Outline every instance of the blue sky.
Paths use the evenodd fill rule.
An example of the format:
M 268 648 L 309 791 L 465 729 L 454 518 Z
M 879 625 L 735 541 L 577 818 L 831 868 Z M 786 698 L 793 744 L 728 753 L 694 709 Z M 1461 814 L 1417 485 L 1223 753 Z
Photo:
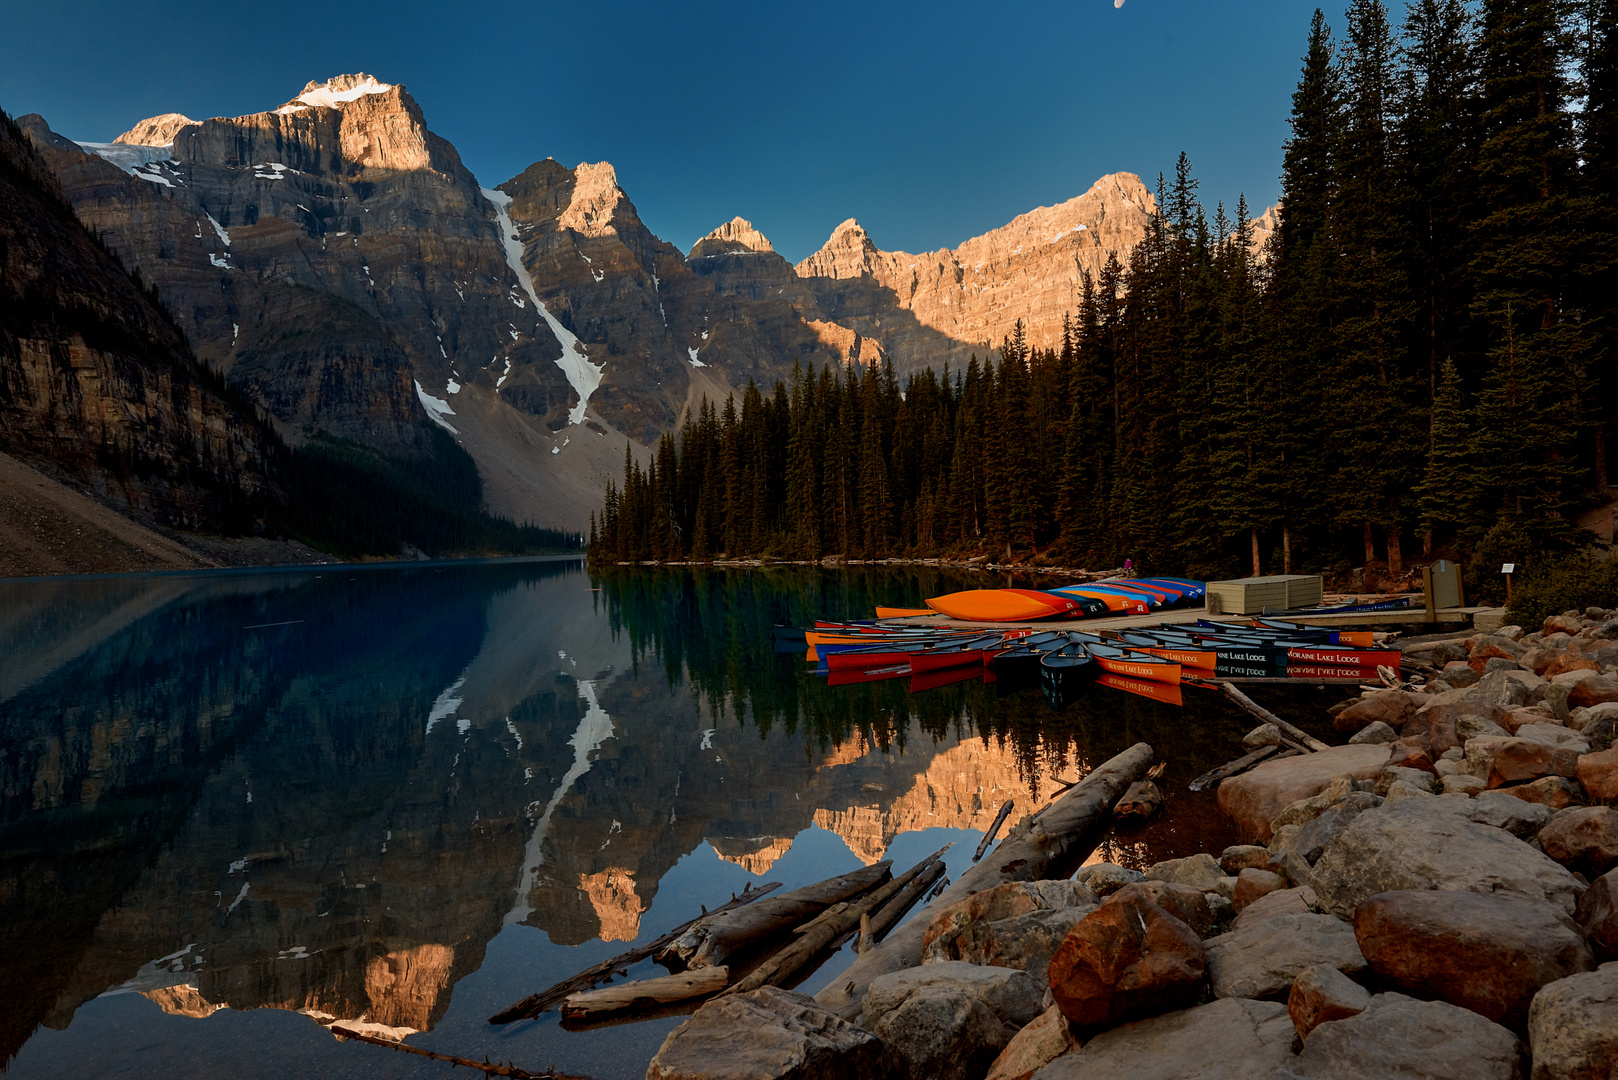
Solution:
M 1184 149 L 1192 158 L 1207 205 L 1245 193 L 1255 213 L 1277 198 L 1282 139 L 1313 5 L 1279 0 L 1038 0 L 970 4 L 825 0 L 812 4 L 613 0 L 452 5 L 440 3 L 200 3 L 195 0 L 0 0 L 0 106 L 14 115 L 38 111 L 57 130 L 80 141 L 109 140 L 145 116 L 174 110 L 198 118 L 274 109 L 313 79 L 359 69 L 409 88 L 434 130 L 454 143 L 483 185 L 502 182 L 536 160 L 609 161 L 652 230 L 683 248 L 734 214 L 748 218 L 794 262 L 816 249 L 840 221 L 856 216 L 883 248 L 917 251 L 955 245 L 1034 207 L 1072 198 L 1109 171 L 1136 171 L 1151 185 Z M 1330 5 L 1327 17 L 1341 29 L 1341 6 Z

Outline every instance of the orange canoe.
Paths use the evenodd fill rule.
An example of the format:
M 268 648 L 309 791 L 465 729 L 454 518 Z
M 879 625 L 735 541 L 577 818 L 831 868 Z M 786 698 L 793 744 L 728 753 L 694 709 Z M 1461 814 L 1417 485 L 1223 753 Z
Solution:
M 1126 614 L 1148 614 L 1151 610 L 1150 604 L 1143 598 L 1137 598 L 1100 590 L 1089 590 L 1079 586 L 1064 587 L 1064 594 L 1088 597 L 1103 602 L 1111 612 Z
M 1182 691 L 1180 685 L 1131 678 L 1103 672 L 1096 680 L 1098 684 L 1173 705 L 1183 705 Z
M 1035 590 L 1011 589 L 981 589 L 963 591 L 925 600 L 930 608 L 953 619 L 990 622 L 1035 620 L 1049 618 L 1071 618 L 1084 614 L 1078 598 Z
M 898 608 L 877 606 L 875 610 L 877 619 L 910 618 L 931 616 L 937 613 L 933 609 L 929 608 L 916 609 L 912 608 Z

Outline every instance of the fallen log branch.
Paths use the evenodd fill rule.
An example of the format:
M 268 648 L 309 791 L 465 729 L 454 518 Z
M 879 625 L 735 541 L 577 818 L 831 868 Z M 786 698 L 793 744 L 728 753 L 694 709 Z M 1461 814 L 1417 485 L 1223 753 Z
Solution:
M 1142 780 L 1132 784 L 1115 807 L 1115 815 L 1119 818 L 1133 818 L 1148 819 L 1158 810 L 1165 798 L 1158 785 L 1153 780 Z
M 563 1019 L 573 1021 L 591 1021 L 609 1015 L 634 1009 L 648 1009 L 707 996 L 723 990 L 729 982 L 729 968 L 724 966 L 691 970 L 676 974 L 629 982 L 571 994 L 563 1002 L 560 1011 Z
M 720 997 L 746 992 L 767 985 L 781 985 L 823 950 L 827 949 L 851 931 L 857 932 L 863 918 L 878 910 L 931 866 L 938 863 L 947 846 L 898 877 L 892 879 L 858 901 L 837 904 L 797 931 L 795 941 L 779 951 L 740 981 L 722 991 Z
M 354 1040 L 481 1071 L 490 1076 L 511 1078 L 511 1080 L 590 1080 L 585 1076 L 557 1072 L 549 1069 L 539 1072 L 529 1072 L 511 1064 L 497 1065 L 486 1060 L 481 1062 L 463 1057 L 438 1053 L 404 1043 L 378 1037 L 343 1027 L 337 1022 L 328 1026 L 327 1030 L 341 1038 Z
M 897 893 L 870 918 L 871 933 L 869 945 L 862 939 L 859 951 L 863 953 L 883 939 L 887 933 L 904 915 L 936 882 L 945 877 L 946 871 L 945 865 L 940 858 Z
M 1188 789 L 1193 792 L 1203 791 L 1227 778 L 1238 774 L 1255 765 L 1281 750 L 1280 745 L 1267 745 L 1259 748 L 1234 760 L 1200 775 L 1189 783 Z
M 782 883 L 770 882 L 757 889 L 744 888 L 743 892 L 721 907 L 686 922 L 651 942 L 601 962 L 540 992 L 511 1005 L 501 1012 L 489 1018 L 490 1024 L 506 1024 L 521 1019 L 535 1018 L 559 1004 L 570 994 L 591 988 L 632 964 L 645 960 L 677 939 L 680 935 L 705 918 L 750 904 L 779 888 Z
M 797 889 L 743 909 L 712 914 L 695 922 L 657 955 L 658 961 L 672 967 L 695 968 L 723 965 L 733 955 L 791 930 L 836 904 L 864 894 L 890 876 L 891 861 L 885 860 L 874 865 Z
M 1014 806 L 1014 800 L 1007 800 L 1001 807 L 997 815 L 988 829 L 983 836 L 973 858 L 974 863 L 980 860 L 993 842 L 1001 826 L 1009 815 Z
M 1328 750 L 1329 746 L 1255 703 L 1240 690 L 1228 682 L 1220 682 L 1220 691 L 1241 708 L 1265 722 L 1273 724 L 1284 734 L 1296 740 L 1312 751 Z
M 988 858 L 970 868 L 941 894 L 937 902 L 943 906 L 1004 883 L 1071 875 L 1093 850 L 1112 822 L 1111 808 L 1131 783 L 1141 778 L 1155 758 L 1149 744 L 1138 743 L 1094 769 L 1074 789 L 1013 829 Z M 858 1015 L 869 983 L 881 975 L 919 965 L 927 920 L 918 916 L 893 931 L 883 943 L 856 958 L 852 965 L 832 984 L 816 995 L 817 1002 L 847 1017 Z

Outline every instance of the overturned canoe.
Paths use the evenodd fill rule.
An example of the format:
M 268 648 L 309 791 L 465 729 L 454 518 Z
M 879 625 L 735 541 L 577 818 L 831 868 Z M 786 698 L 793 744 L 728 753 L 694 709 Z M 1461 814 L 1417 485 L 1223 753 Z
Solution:
M 1007 589 L 982 589 L 958 592 L 925 600 L 930 608 L 951 618 L 985 622 L 1018 621 L 1052 618 L 1072 618 L 1095 612 L 1101 605 L 1082 597 L 1061 595 L 1039 590 Z
M 901 608 L 877 606 L 875 610 L 878 619 L 929 617 L 935 614 L 934 610 L 930 608 Z

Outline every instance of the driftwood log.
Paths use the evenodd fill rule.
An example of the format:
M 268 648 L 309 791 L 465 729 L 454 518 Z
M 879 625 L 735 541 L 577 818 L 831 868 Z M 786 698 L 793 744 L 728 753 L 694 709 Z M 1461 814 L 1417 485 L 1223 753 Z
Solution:
M 1115 807 L 1116 817 L 1147 819 L 1154 815 L 1164 800 L 1163 793 L 1157 784 L 1151 780 L 1142 780 L 1131 785 Z
M 741 980 L 723 991 L 721 996 L 750 991 L 768 985 L 777 986 L 783 984 L 821 952 L 860 927 L 862 921 L 881 908 L 931 866 L 937 864 L 947 847 L 925 859 L 907 872 L 892 879 L 860 899 L 836 904 L 795 932 L 796 940 L 775 954 Z
M 1013 829 L 989 857 L 969 869 L 939 896 L 938 903 L 945 906 L 1003 883 L 1069 876 L 1093 850 L 1111 824 L 1113 806 L 1130 784 L 1144 776 L 1155 755 L 1150 745 L 1139 742 L 1096 768 L 1065 795 Z M 885 941 L 856 959 L 849 969 L 816 996 L 817 1002 L 847 1017 L 857 1016 L 871 981 L 881 975 L 919 965 L 927 920 L 919 916 L 894 930 Z
M 792 891 L 746 907 L 716 913 L 697 921 L 657 954 L 658 961 L 674 968 L 697 968 L 723 965 L 735 953 L 786 933 L 834 905 L 865 893 L 889 877 L 891 861 L 885 860 L 876 864 Z
M 943 878 L 946 872 L 945 863 L 940 859 L 933 862 L 917 877 L 906 885 L 875 913 L 870 920 L 870 944 L 862 938 L 859 951 L 864 952 L 884 938 L 887 933 L 922 896 L 938 881 Z
M 1255 703 L 1240 690 L 1229 682 L 1220 682 L 1220 689 L 1223 694 L 1244 710 L 1263 721 L 1274 725 L 1284 734 L 1295 740 L 1311 751 L 1328 750 L 1329 746 Z
M 439 1053 L 408 1044 L 374 1036 L 347 1028 L 339 1021 L 326 1026 L 328 1031 L 343 1039 L 349 1039 L 477 1070 L 488 1076 L 508 1078 L 512 1080 L 590 1080 L 584 1076 L 558 1072 L 548 1069 L 537 1072 L 530 1072 L 509 1063 L 502 1065 L 485 1060 L 479 1061 L 458 1056 Z
M 729 982 L 729 967 L 719 966 L 693 970 L 665 976 L 628 982 L 576 993 L 568 996 L 562 1004 L 560 1012 L 565 1020 L 592 1020 L 629 1010 L 648 1009 L 707 996 L 723 990 Z
M 1002 806 L 988 829 L 984 834 L 973 857 L 974 862 L 980 861 L 984 854 L 989 848 L 1002 825 L 1011 812 L 1014 806 L 1014 800 L 1007 800 Z
M 1266 745 L 1197 777 L 1188 784 L 1189 791 L 1198 792 L 1208 789 L 1227 778 L 1238 774 L 1277 753 L 1281 748 L 1277 745 Z
M 547 989 L 515 1003 L 489 1019 L 490 1024 L 506 1024 L 517 1020 L 535 1018 L 560 1004 L 570 994 L 591 988 L 608 979 L 614 974 L 655 954 L 701 920 L 752 903 L 779 888 L 782 883 L 770 882 L 757 889 L 744 888 L 743 892 L 721 907 L 680 925 L 653 941 L 603 961 Z

